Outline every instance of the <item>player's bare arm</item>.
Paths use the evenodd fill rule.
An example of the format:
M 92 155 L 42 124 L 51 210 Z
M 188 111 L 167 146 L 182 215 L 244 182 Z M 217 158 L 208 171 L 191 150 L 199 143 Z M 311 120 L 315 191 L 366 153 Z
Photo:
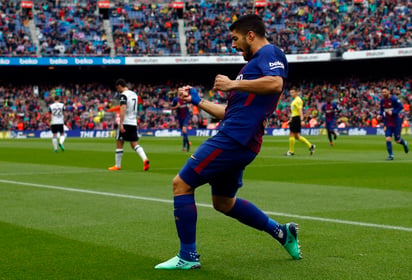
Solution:
M 220 104 L 216 104 L 202 98 L 197 106 L 211 115 L 219 119 L 223 119 L 224 117 L 226 105 Z M 192 102 L 192 97 L 189 92 L 190 88 L 193 88 L 190 86 L 185 86 L 178 89 L 178 96 L 187 102 Z
M 223 119 L 224 117 L 226 105 L 220 104 L 216 104 L 211 102 L 207 100 L 201 99 L 200 103 L 199 103 L 198 107 L 217 118 L 218 119 Z
M 180 104 L 176 104 L 178 105 L 172 106 L 170 108 L 171 110 L 175 110 L 175 109 L 179 108 Z
M 120 107 L 120 117 L 119 126 L 120 132 L 124 133 L 125 131 L 124 126 L 123 128 L 124 117 L 125 119 L 126 107 L 127 107 L 126 104 L 122 104 Z
M 283 89 L 283 78 L 279 76 L 265 76 L 258 79 L 252 80 L 232 80 L 224 75 L 217 75 L 215 79 L 214 90 L 229 91 L 234 90 L 248 92 L 254 94 L 260 95 L 271 94 L 280 94 Z
M 301 125 L 304 126 L 305 124 L 304 120 L 304 116 L 302 108 L 298 110 L 300 111 L 299 112 L 301 120 Z

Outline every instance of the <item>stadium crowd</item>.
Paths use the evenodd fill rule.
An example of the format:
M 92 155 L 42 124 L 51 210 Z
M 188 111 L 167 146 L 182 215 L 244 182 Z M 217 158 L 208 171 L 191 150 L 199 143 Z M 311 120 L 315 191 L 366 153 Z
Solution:
M 10 84 L 0 85 L 0 130 L 45 130 L 49 128 L 50 117 L 46 105 L 51 103 L 55 95 L 61 96 L 66 106 L 66 125 L 68 129 L 112 129 L 116 127 L 116 112 L 110 112 L 117 104 L 117 94 L 111 86 L 107 86 L 97 83 L 80 84 L 76 83 L 41 86 L 33 85 L 18 86 Z M 380 94 L 381 88 L 386 85 L 398 96 L 404 105 L 403 117 L 406 125 L 412 120 L 412 114 L 410 108 L 412 101 L 412 76 L 403 78 L 368 81 L 352 78 L 333 83 L 329 81 L 306 82 L 304 81 L 290 87 L 296 86 L 305 103 L 304 112 L 305 116 L 304 121 L 306 127 L 324 127 L 324 116 L 321 111 L 321 107 L 326 101 L 327 96 L 331 96 L 340 108 L 338 126 L 343 127 L 383 126 L 378 119 Z M 132 82 L 130 88 L 138 93 L 141 98 L 139 109 L 139 125 L 140 129 L 161 128 L 178 128 L 178 123 L 175 116 L 175 111 L 170 111 L 170 102 L 179 84 L 168 83 L 164 85 L 143 84 Z M 275 128 L 286 128 L 290 113 L 290 105 L 291 99 L 287 89 L 274 113 L 268 120 L 267 126 Z M 224 103 L 228 100 L 226 93 L 211 90 L 202 85 L 196 85 L 203 97 L 218 103 Z M 205 127 L 205 120 L 197 108 L 192 108 L 192 118 L 189 126 L 193 128 Z
M 168 1 L 159 1 L 147 4 L 143 1 L 111 1 L 114 5 L 108 16 L 109 30 L 105 29 L 103 15 L 98 13 L 97 0 L 62 1 L 48 0 L 34 1 L 33 13 L 23 14 L 19 0 L 0 0 L 0 55 L 26 56 L 35 55 L 50 56 L 106 56 L 110 54 L 121 56 L 174 55 L 212 55 L 233 54 L 228 26 L 242 14 L 253 12 L 254 1 L 241 0 L 235 1 L 214 1 L 210 0 L 188 1 L 180 24 L 178 13 Z M 405 0 L 372 0 L 358 1 L 348 0 L 330 1 L 310 0 L 306 1 L 293 0 L 289 1 L 267 1 L 265 6 L 256 10 L 264 19 L 268 27 L 268 37 L 288 54 L 332 52 L 340 53 L 345 51 L 412 47 L 412 2 Z M 36 32 L 30 32 L 30 22 L 31 18 Z
M 42 56 L 56 56 L 60 55 L 69 56 L 75 56 L 84 55 L 88 56 L 103 55 L 110 55 L 110 49 L 107 43 L 107 37 L 103 27 L 101 18 L 96 12 L 96 1 L 84 1 L 84 5 L 56 5 L 56 1 L 41 1 L 35 2 L 34 11 L 34 20 L 40 47 L 40 52 Z
M 30 56 L 35 55 L 37 49 L 33 41 L 28 27 L 29 19 L 26 15 L 24 15 L 19 7 L 14 4 L 16 3 L 6 0 L 0 0 L 0 56 Z

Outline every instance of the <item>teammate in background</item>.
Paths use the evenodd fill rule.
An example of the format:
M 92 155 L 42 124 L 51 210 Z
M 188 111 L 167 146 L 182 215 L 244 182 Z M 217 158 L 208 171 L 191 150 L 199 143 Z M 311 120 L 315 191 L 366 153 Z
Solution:
M 339 109 L 336 103 L 332 101 L 332 97 L 328 96 L 325 104 L 323 104 L 321 109 L 322 111 L 325 115 L 325 120 L 328 137 L 331 146 L 334 146 L 333 140 L 337 140 L 337 134 L 335 130 L 336 128 L 336 117 L 339 110 Z M 332 137 L 333 135 L 333 139 L 332 141 Z
M 116 141 L 115 164 L 114 166 L 107 168 L 112 171 L 116 171 L 121 169 L 121 163 L 123 155 L 123 150 L 124 142 L 128 141 L 135 152 L 139 155 L 143 162 L 143 170 L 145 171 L 149 170 L 149 161 L 145 153 L 143 148 L 137 142 L 139 138 L 137 134 L 137 119 L 138 97 L 136 93 L 128 89 L 126 81 L 122 79 L 118 79 L 115 83 L 116 88 L 120 95 L 120 118 L 116 136 Z
M 221 120 L 217 134 L 203 143 L 189 159 L 173 180 L 174 206 L 175 223 L 180 243 L 180 250 L 177 256 L 155 266 L 155 269 L 193 269 L 201 267 L 196 241 L 196 231 L 197 211 L 194 194 L 197 187 L 210 183 L 213 205 L 216 210 L 253 228 L 266 232 L 281 244 L 294 259 L 300 259 L 301 255 L 297 232 L 297 225 L 293 223 L 279 224 L 250 202 L 236 196 L 238 190 L 242 185 L 242 178 L 245 167 L 252 162 L 260 150 L 265 129 L 266 119 L 274 112 L 284 88 L 284 82 L 287 77 L 288 67 L 286 56 L 279 48 L 269 43 L 265 36 L 265 24 L 259 16 L 252 14 L 241 17 L 229 27 L 232 38 L 232 47 L 243 54 L 244 59 L 249 62 L 242 68 L 235 81 L 224 75 L 217 75 L 214 84 L 214 90 L 230 92 L 227 106 L 202 99 L 194 88 L 190 86 L 179 87 L 178 93 L 180 97 Z
M 382 98 L 380 102 L 380 115 L 384 122 L 384 127 L 386 139 L 386 145 L 388 153 L 388 157 L 387 160 L 393 160 L 394 158 L 392 147 L 392 136 L 394 136 L 396 143 L 403 145 L 404 150 L 405 154 L 409 152 L 408 142 L 401 138 L 401 127 L 402 121 L 400 117 L 399 118 L 399 113 L 403 110 L 403 106 L 401 102 L 395 95 L 391 94 L 390 90 L 386 87 L 382 87 Z
M 295 140 L 299 140 L 307 145 L 309 149 L 310 155 L 313 155 L 315 151 L 316 145 L 311 144 L 306 138 L 300 135 L 301 130 L 301 126 L 303 115 L 303 100 L 299 97 L 296 89 L 292 88 L 289 92 L 293 100 L 291 103 L 291 118 L 289 121 L 290 126 L 289 143 L 289 151 L 284 155 L 289 156 L 293 156 L 295 147 Z
M 180 128 L 182 133 L 183 139 L 182 151 L 187 151 L 189 153 L 191 144 L 188 137 L 187 130 L 188 124 L 190 119 L 190 115 L 189 104 L 185 101 L 177 96 L 175 96 L 172 101 L 170 109 L 175 110 L 176 110 Z
M 65 105 L 61 102 L 60 101 L 60 97 L 56 95 L 54 99 L 54 103 L 53 103 L 49 106 L 50 118 L 51 129 L 53 134 L 52 142 L 55 154 L 56 153 L 58 152 L 58 145 L 63 152 L 65 149 L 63 145 L 63 144 L 65 140 L 64 123 L 64 119 Z M 59 139 L 56 138 L 59 133 Z

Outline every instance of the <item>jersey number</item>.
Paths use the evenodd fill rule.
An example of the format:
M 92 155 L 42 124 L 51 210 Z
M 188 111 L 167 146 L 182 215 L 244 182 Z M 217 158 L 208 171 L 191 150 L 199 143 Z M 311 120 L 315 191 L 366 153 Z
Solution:
M 52 115 L 58 117 L 62 116 L 62 109 L 60 108 L 53 108 L 52 111 Z
M 137 99 L 135 98 L 132 99 L 133 104 L 133 108 L 134 112 L 138 113 L 137 112 Z

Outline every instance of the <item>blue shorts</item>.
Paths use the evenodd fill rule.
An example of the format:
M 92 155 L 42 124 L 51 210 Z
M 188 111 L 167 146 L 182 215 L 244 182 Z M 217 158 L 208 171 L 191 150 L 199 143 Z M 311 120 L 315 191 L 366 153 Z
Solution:
M 333 121 L 326 121 L 326 129 L 329 130 L 334 130 L 336 127 L 334 119 Z
M 179 123 L 180 127 L 181 128 L 185 126 L 188 126 L 190 118 L 189 114 L 187 117 L 183 119 L 179 119 Z
M 398 126 L 385 126 L 385 135 L 386 137 L 390 137 L 394 136 L 395 140 L 396 141 L 400 140 L 401 136 L 401 127 L 400 125 Z
M 219 133 L 205 141 L 188 160 L 179 173 L 180 177 L 189 185 L 193 188 L 200 186 L 207 183 L 211 184 L 212 194 L 227 197 L 234 197 L 242 184 L 243 171 L 247 165 L 253 161 L 257 154 L 243 146 L 231 138 L 220 132 Z

